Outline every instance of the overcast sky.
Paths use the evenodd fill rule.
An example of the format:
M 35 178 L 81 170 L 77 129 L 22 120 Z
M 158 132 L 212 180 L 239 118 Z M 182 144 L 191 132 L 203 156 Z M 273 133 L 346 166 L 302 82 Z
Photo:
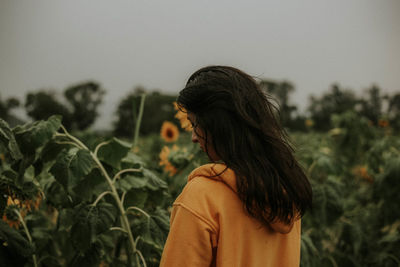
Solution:
M 360 93 L 373 84 L 380 86 L 384 92 L 400 92 L 400 0 L 272 0 L 212 0 L 170 0 L 166 1 L 138 0 L 0 0 L 0 95 L 3 99 L 12 96 L 20 97 L 23 102 L 26 92 L 41 89 L 52 89 L 61 92 L 70 85 L 89 80 L 98 81 L 107 91 L 96 128 L 109 128 L 118 102 L 136 86 L 141 85 L 149 89 L 159 89 L 166 92 L 178 92 L 192 72 L 203 66 L 213 64 L 233 65 L 254 76 L 277 80 L 289 80 L 297 87 L 291 101 L 303 108 L 307 105 L 309 94 L 319 95 L 336 82 L 346 88 L 351 88 Z

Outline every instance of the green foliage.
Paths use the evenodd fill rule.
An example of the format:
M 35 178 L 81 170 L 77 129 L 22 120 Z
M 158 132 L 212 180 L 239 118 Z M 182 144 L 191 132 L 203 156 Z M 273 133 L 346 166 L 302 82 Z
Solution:
M 157 92 L 152 92 L 147 94 L 144 106 L 143 117 L 140 128 L 140 135 L 147 135 L 153 133 L 157 133 L 160 131 L 162 123 L 167 120 L 171 121 L 174 120 L 175 112 L 171 103 L 176 100 L 176 95 L 168 95 Z M 139 111 L 141 96 L 144 92 L 144 88 L 136 88 L 135 92 L 131 93 L 121 101 L 116 112 L 118 118 L 114 125 L 114 135 L 121 137 L 132 138 L 134 134 L 134 130 L 137 122 L 136 119 Z
M 340 115 L 334 114 L 330 117 L 334 128 L 329 132 L 332 137 L 335 144 L 334 148 L 336 153 L 343 155 L 342 159 L 353 162 L 359 159 L 372 145 L 379 133 L 376 129 L 370 126 L 368 120 L 364 117 L 360 117 L 353 111 L 346 111 Z
M 98 83 L 94 82 L 87 82 L 79 84 L 70 87 L 65 90 L 64 95 L 67 100 L 72 107 L 71 118 L 73 130 L 74 129 L 82 130 L 87 128 L 93 124 L 98 115 L 97 108 L 102 103 L 102 99 L 105 92 Z
M 15 249 L 9 258 L 5 252 L 0 255 L 6 257 L 5 262 L 12 262 L 19 259 L 37 266 L 76 266 L 80 264 L 87 266 L 97 266 L 102 262 L 109 264 L 121 264 L 133 266 L 142 266 L 142 255 L 148 266 L 157 266 L 168 231 L 169 223 L 165 200 L 169 199 L 166 182 L 162 180 L 152 171 L 147 169 L 140 157 L 132 152 L 130 144 L 116 138 L 90 145 L 96 147 L 92 151 L 77 138 L 69 134 L 61 125 L 61 117 L 53 116 L 46 120 L 27 124 L 11 129 L 4 120 L 0 120 L 0 150 L 3 156 L 0 168 L 0 183 L 2 190 L 8 199 L 17 199 L 14 206 L 2 201 L 1 213 L 10 221 L 28 226 L 16 230 L 2 223 L 0 239 L 8 244 L 10 249 Z M 44 196 L 40 209 L 36 210 L 33 200 L 38 199 L 38 194 Z M 22 215 L 23 223 L 13 210 L 18 210 Z M 8 242 L 10 235 L 15 236 L 13 240 Z M 25 250 L 19 249 L 23 241 Z
M 5 100 L 3 100 L 0 96 L 0 118 L 4 120 L 13 127 L 17 125 L 22 123 L 22 120 L 15 116 L 12 111 L 16 108 L 20 106 L 20 101 L 16 98 L 12 97 Z
M 185 133 L 173 144 L 164 142 L 157 133 L 140 139 L 136 148 L 126 141 L 116 138 L 95 137 L 87 133 L 79 132 L 77 137 L 69 134 L 62 126 L 60 116 L 54 116 L 45 121 L 38 121 L 13 128 L 0 119 L 0 188 L 5 198 L 0 198 L 0 213 L 6 217 L 8 223 L 19 221 L 16 211 L 22 214 L 26 229 L 19 223 L 19 229 L 12 228 L 4 222 L 0 222 L 0 260 L 10 266 L 27 265 L 48 266 L 98 266 L 103 263 L 109 266 L 143 266 L 141 254 L 148 266 L 158 266 L 169 227 L 169 207 L 186 182 L 187 176 L 192 170 L 208 160 L 196 145 L 190 144 L 190 135 Z M 397 206 L 400 201 L 398 190 L 400 183 L 400 137 L 392 135 L 391 126 L 378 126 L 356 112 L 343 108 L 343 112 L 329 114 L 331 128 L 326 132 L 292 133 L 298 158 L 311 181 L 314 195 L 313 210 L 305 215 L 302 221 L 301 266 L 398 266 L 400 259 L 400 212 Z M 160 166 L 160 152 L 165 146 L 169 150 Z M 11 204 L 7 203 L 7 197 L 20 200 Z M 175 170 L 171 175 L 166 166 Z M 40 202 L 39 209 L 33 206 Z M 31 210 L 26 209 L 29 203 Z
M 20 146 L 23 153 L 26 154 L 34 154 L 36 149 L 45 144 L 52 138 L 53 134 L 57 131 L 61 124 L 61 117 L 57 116 L 52 116 L 46 121 L 39 121 L 31 123 L 26 124 L 22 126 L 18 126 L 13 129 L 14 134 Z
M 290 104 L 290 95 L 294 92 L 295 88 L 291 83 L 287 81 L 277 82 L 269 80 L 262 80 L 260 83 L 261 88 L 269 95 L 273 97 L 272 103 L 277 105 L 279 112 L 279 117 L 282 124 L 285 127 L 298 130 L 300 129 L 304 129 L 304 121 L 298 116 L 294 117 L 293 115 L 297 108 L 295 105 Z M 299 126 L 299 120 L 301 120 L 301 124 Z M 276 101 L 276 103 L 273 102 Z
M 26 97 L 25 106 L 26 111 L 28 116 L 32 118 L 34 121 L 41 120 L 46 120 L 51 116 L 56 114 L 62 116 L 62 122 L 65 127 L 69 129 L 71 127 L 72 123 L 71 119 L 70 112 L 67 107 L 57 100 L 55 93 L 43 91 L 41 91 L 34 93 L 28 93 Z
M 324 94 L 319 98 L 312 96 L 310 98 L 311 103 L 308 109 L 311 114 L 311 118 L 315 124 L 314 128 L 318 130 L 325 131 L 331 129 L 330 118 L 332 114 L 340 114 L 349 110 L 354 110 L 355 107 L 358 101 L 354 94 L 351 90 L 341 89 L 339 85 L 333 84 L 330 92 Z
M 383 97 L 382 97 L 380 92 L 380 88 L 376 86 L 373 86 L 367 90 L 368 99 L 361 99 L 361 109 L 360 113 L 365 117 L 367 118 L 376 125 L 377 125 L 379 120 L 382 116 Z
M 388 100 L 388 108 L 387 115 L 389 119 L 389 121 L 393 128 L 397 130 L 398 132 L 400 129 L 400 122 L 398 118 L 400 117 L 400 93 L 396 93 L 392 96 L 387 96 Z
M 301 257 L 301 266 L 398 266 L 400 256 L 399 252 L 400 244 L 400 214 L 397 207 L 400 201 L 398 194 L 400 171 L 400 139 L 384 129 L 374 127 L 366 118 L 358 116 L 355 112 L 345 112 L 340 115 L 334 115 L 332 120 L 335 127 L 327 134 L 298 134 L 294 135 L 296 143 L 302 148 L 298 150 L 298 157 L 305 167 L 312 183 L 313 191 L 313 210 L 303 218 L 302 226 L 303 232 Z
M 73 187 L 74 187 L 80 182 L 82 178 L 89 174 L 93 167 L 94 167 L 94 163 L 89 152 L 85 150 L 73 147 L 69 150 L 65 149 L 58 155 L 55 163 L 49 171 L 55 178 L 64 188 L 64 191 L 71 192 Z
M 98 116 L 97 110 L 102 101 L 103 96 L 105 92 L 98 83 L 92 82 L 84 82 L 67 88 L 64 92 L 64 95 L 69 105 L 64 104 L 58 100 L 54 92 L 41 91 L 29 93 L 27 94 L 25 106 L 27 113 L 33 120 L 46 120 L 53 115 L 60 115 L 62 118 L 62 123 L 67 129 L 78 130 L 84 130 L 93 124 Z
M 130 144 L 116 138 L 114 138 L 108 142 L 99 149 L 98 154 L 99 159 L 110 165 L 115 168 L 121 168 L 121 161 L 127 154 L 130 150 L 131 149 L 131 145 Z
M 22 155 L 17 144 L 14 136 L 11 130 L 6 122 L 2 120 L 0 120 L 0 141 L 4 147 L 8 147 L 7 148 L 10 153 L 10 156 L 15 160 L 20 160 L 22 157 Z
M 116 219 L 117 211 L 113 205 L 109 203 L 100 203 L 96 206 L 81 203 L 74 207 L 73 223 L 70 234 L 72 243 L 75 248 L 80 252 L 84 252 L 92 247 L 98 239 L 98 235 L 108 230 L 112 226 Z
M 26 263 L 28 259 L 32 254 L 34 250 L 30 243 L 21 235 L 21 233 L 13 228 L 11 228 L 4 222 L 0 220 L 0 262 L 5 266 L 22 266 Z

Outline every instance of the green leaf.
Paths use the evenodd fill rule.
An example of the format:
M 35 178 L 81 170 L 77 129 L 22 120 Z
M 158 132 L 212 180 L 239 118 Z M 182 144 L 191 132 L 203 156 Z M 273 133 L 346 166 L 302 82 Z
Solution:
M 51 181 L 46 182 L 44 186 L 44 191 L 47 198 L 47 202 L 57 207 L 62 206 L 62 207 L 69 206 L 70 204 L 67 193 L 63 186 L 57 181 L 52 178 Z
M 31 213 L 26 216 L 25 217 L 24 219 L 26 223 L 29 227 L 31 236 L 35 243 L 35 246 L 37 251 L 43 249 L 52 239 L 52 225 L 50 219 L 51 217 L 47 214 L 35 213 Z
M 169 221 L 170 220 L 168 212 L 166 210 L 162 209 L 159 207 L 157 207 L 154 213 L 151 214 L 152 217 L 158 227 L 162 232 L 161 237 L 160 235 L 162 241 L 165 242 L 166 238 L 166 234 L 168 233 L 169 229 L 170 226 Z
M 97 204 L 98 213 L 98 217 L 96 221 L 96 234 L 99 234 L 108 230 L 113 224 L 116 219 L 117 214 L 117 210 L 116 209 L 112 204 L 104 202 L 100 202 L 102 203 Z
M 156 190 L 169 188 L 166 182 L 162 180 L 156 175 L 151 171 L 147 169 L 143 169 L 144 178 L 145 177 L 146 177 L 148 181 L 146 186 L 151 190 L 155 191 Z
M 50 173 L 54 175 L 55 179 L 62 184 L 67 191 L 70 192 L 72 188 L 78 184 L 86 175 L 90 173 L 90 172 L 94 166 L 94 162 L 91 156 L 89 151 L 80 149 L 74 147 L 69 150 L 65 150 L 59 154 L 57 158 L 55 163 L 50 170 Z
M 148 192 L 142 189 L 133 189 L 129 191 L 128 192 L 125 197 L 124 205 L 126 208 L 130 206 L 135 206 L 140 208 L 144 208 L 146 202 L 148 198 Z
M 78 198 L 84 201 L 92 202 L 94 197 L 97 196 L 108 189 L 108 184 L 106 184 L 106 180 L 98 168 L 93 168 L 89 174 L 83 177 L 82 178 L 79 182 L 73 189 L 73 191 Z
M 105 145 L 100 148 L 97 155 L 100 160 L 103 161 L 108 164 L 115 168 L 120 169 L 121 167 L 121 162 L 122 158 L 124 158 L 130 150 L 132 146 L 128 143 L 121 140 L 117 138 L 113 138 L 113 139 L 109 141 L 109 143 Z
M 18 160 L 22 158 L 23 156 L 15 139 L 15 137 L 7 122 L 0 118 L 0 144 L 3 144 L 8 150 L 11 156 L 14 160 Z
M 18 255 L 21 257 L 29 257 L 33 252 L 33 248 L 28 241 L 28 240 L 23 237 L 18 231 L 13 228 L 9 227 L 4 221 L 0 220 L 0 246 L 2 247 L 6 246 L 7 250 L 8 250 L 13 253 L 13 254 Z
M 80 266 L 91 267 L 95 267 L 99 266 L 101 258 L 102 257 L 104 253 L 104 249 L 102 243 L 98 241 L 94 243 L 90 245 L 90 246 L 84 253 L 78 252 L 75 254 L 68 266 Z
M 150 193 L 148 197 L 146 205 L 157 206 L 163 206 L 165 205 L 167 201 L 171 201 L 170 196 L 168 192 L 164 190 L 158 190 L 156 191 L 150 191 Z
M 61 116 L 52 116 L 46 121 L 39 121 L 15 127 L 13 131 L 15 135 L 16 139 L 23 154 L 35 154 L 35 150 L 40 147 L 45 145 L 49 141 L 51 140 L 55 132 L 60 128 L 61 124 Z
M 125 176 L 119 179 L 115 184 L 116 188 L 124 191 L 128 191 L 134 188 L 135 189 L 144 188 L 148 182 L 148 178 L 146 177 L 140 177 L 132 175 L 125 175 Z
M 342 215 L 344 211 L 343 192 L 343 187 L 335 176 L 329 176 L 323 184 L 313 182 L 313 208 L 311 212 L 313 213 L 312 219 L 316 225 L 320 224 L 324 224 L 331 225 Z
M 159 209 L 158 207 L 154 213 L 150 214 L 150 218 L 144 217 L 140 219 L 141 223 L 137 226 L 136 231 L 136 235 L 140 235 L 142 241 L 147 245 L 151 247 L 157 251 L 161 254 L 162 250 L 168 234 L 169 228 L 169 218 L 165 210 Z
M 58 217 L 58 231 L 68 231 L 72 226 L 74 222 L 73 220 L 74 218 L 74 211 L 71 209 L 60 209 L 60 211 Z
M 150 190 L 155 191 L 166 189 L 168 187 L 166 182 L 157 177 L 154 173 L 147 169 L 143 169 L 141 173 L 139 172 L 134 174 L 126 175 L 120 178 L 115 184 L 116 188 L 125 191 L 129 191 L 132 189 L 137 189 L 146 188 Z
M 301 261 L 302 265 L 309 266 L 310 266 L 310 264 L 319 254 L 318 249 L 317 249 L 309 235 L 305 234 L 304 233 L 301 237 Z
M 60 258 L 59 256 L 53 256 L 48 252 L 47 251 L 46 255 L 39 259 L 38 262 L 42 263 L 41 264 L 40 266 L 47 266 L 56 267 L 60 267 L 64 266 L 59 262 Z M 54 255 L 57 255 L 55 252 Z M 47 254 L 48 253 L 50 254 Z
M 136 154 L 131 151 L 129 151 L 125 157 L 121 160 L 121 167 L 122 169 L 129 168 L 136 168 L 145 167 L 146 165 L 142 158 Z
M 18 186 L 22 186 L 25 180 L 25 171 L 31 166 L 35 159 L 33 154 L 29 155 L 26 155 L 24 158 L 13 163 L 11 167 L 16 171 L 19 172 L 15 181 Z
M 373 195 L 375 199 L 379 199 L 385 202 L 380 210 L 378 215 L 385 224 L 391 224 L 398 220 L 400 213 L 398 208 L 398 204 L 400 201 L 400 196 L 398 191 L 398 187 L 400 174 L 400 157 L 393 157 L 385 161 L 383 168 L 384 171 L 380 174 L 376 176 L 376 182 L 373 188 Z
M 0 177 L 1 177 L 0 183 L 9 186 L 13 186 L 16 179 L 17 179 L 18 173 L 11 169 L 7 169 L 9 170 L 5 170 L 2 172 Z
M 116 218 L 117 214 L 116 210 L 113 205 L 108 203 L 102 202 L 95 207 L 91 205 L 82 204 L 78 205 L 75 209 L 74 223 L 71 229 L 71 239 L 75 247 L 82 251 L 88 250 L 97 239 L 97 235 L 103 232 L 108 230 L 113 224 Z
M 65 149 L 67 145 L 61 144 L 56 143 L 54 140 L 52 140 L 45 145 L 41 151 L 40 156 L 44 163 L 55 160 L 60 152 L 64 149 Z

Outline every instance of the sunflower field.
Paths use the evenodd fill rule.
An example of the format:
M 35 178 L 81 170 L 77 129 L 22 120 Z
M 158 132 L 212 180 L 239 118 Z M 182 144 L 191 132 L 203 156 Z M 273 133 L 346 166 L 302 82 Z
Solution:
M 61 118 L 56 116 L 11 128 L 4 120 L 0 120 L 0 189 L 2 194 L 0 200 L 0 264 L 4 266 L 158 266 L 169 228 L 169 215 L 171 204 L 182 189 L 191 170 L 207 162 L 207 158 L 196 145 L 191 143 L 190 126 L 183 111 L 177 110 L 176 121 L 165 121 L 160 127 L 160 135 L 150 135 L 139 139 L 136 133 L 133 141 L 98 136 L 87 132 L 68 132 L 61 123 Z M 312 131 L 312 121 L 306 121 L 309 131 L 305 133 L 289 133 L 298 158 L 311 181 L 313 188 L 313 210 L 304 216 L 302 226 L 301 266 L 400 266 L 400 140 L 387 121 L 382 120 L 378 125 L 372 125 L 369 120 L 354 112 L 350 111 L 332 117 L 333 128 L 324 133 Z

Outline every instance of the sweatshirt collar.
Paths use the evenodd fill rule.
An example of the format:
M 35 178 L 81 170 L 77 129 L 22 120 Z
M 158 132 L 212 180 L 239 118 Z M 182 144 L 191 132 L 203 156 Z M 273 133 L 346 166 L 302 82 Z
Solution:
M 224 183 L 232 190 L 237 193 L 236 178 L 234 171 L 228 168 L 225 164 L 217 163 L 210 163 L 201 166 L 195 169 L 189 174 L 188 178 L 188 182 L 195 178 L 196 177 L 200 176 L 204 177 L 223 182 Z

